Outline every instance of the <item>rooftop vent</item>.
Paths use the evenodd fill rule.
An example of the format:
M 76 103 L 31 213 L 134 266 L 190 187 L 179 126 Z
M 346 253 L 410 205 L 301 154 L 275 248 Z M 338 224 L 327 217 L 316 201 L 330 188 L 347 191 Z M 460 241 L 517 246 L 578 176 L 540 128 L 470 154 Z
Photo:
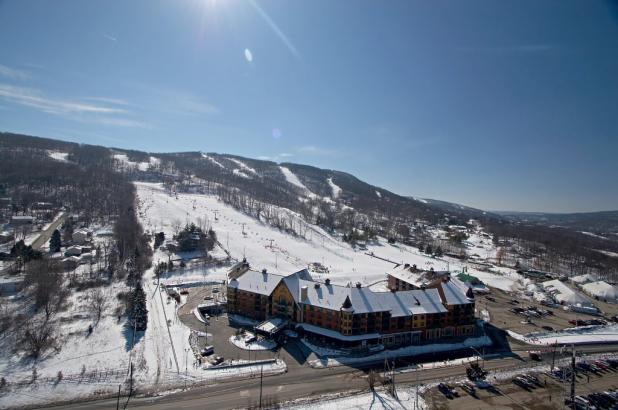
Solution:
M 355 287 L 360 289 L 362 285 L 361 284 L 360 282 L 356 282 Z
M 315 289 L 319 289 L 320 288 L 320 284 L 319 283 L 315 283 L 314 286 Z
M 328 279 L 325 279 L 325 283 L 326 285 L 330 285 L 330 278 L 326 278 Z
M 262 274 L 267 274 L 267 270 L 265 269 L 263 269 L 262 272 Z
M 404 268 L 409 268 L 410 266 L 409 262 L 408 264 L 407 262 L 404 266 Z

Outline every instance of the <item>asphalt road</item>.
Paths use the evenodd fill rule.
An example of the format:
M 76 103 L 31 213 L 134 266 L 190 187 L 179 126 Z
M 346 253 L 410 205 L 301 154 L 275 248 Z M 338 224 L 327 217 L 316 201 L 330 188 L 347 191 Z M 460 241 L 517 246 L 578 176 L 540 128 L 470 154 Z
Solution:
M 143 397 L 131 398 L 127 404 L 126 396 L 120 399 L 120 408 L 183 409 L 222 409 L 245 408 L 257 405 L 259 399 L 260 385 L 259 377 L 251 380 L 230 381 L 216 385 L 210 385 L 160 397 Z M 364 371 L 347 367 L 317 370 L 306 367 L 293 373 L 263 378 L 263 403 L 279 402 L 331 393 L 355 390 L 366 390 L 368 386 Z M 465 375 L 465 365 L 452 366 L 395 375 L 398 384 L 427 383 Z M 485 368 L 490 371 L 506 370 L 516 368 L 526 364 L 531 364 L 521 351 L 522 356 L 512 355 L 485 360 Z M 63 409 L 116 409 L 116 398 L 55 407 Z M 618 345 L 605 345 L 603 346 L 582 346 L 577 350 L 586 353 L 613 352 L 618 351 Z M 551 360 L 551 354 L 546 354 L 545 361 Z
M 51 224 L 46 230 L 42 231 L 37 239 L 33 241 L 32 245 L 33 249 L 38 250 L 50 239 L 53 232 L 56 229 L 64 222 L 67 216 L 64 212 L 60 217 Z

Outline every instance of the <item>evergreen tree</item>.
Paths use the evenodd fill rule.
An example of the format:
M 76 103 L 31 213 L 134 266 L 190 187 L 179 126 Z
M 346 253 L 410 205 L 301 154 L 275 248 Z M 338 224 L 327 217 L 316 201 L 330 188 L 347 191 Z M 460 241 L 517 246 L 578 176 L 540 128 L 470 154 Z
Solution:
M 61 249 L 61 237 L 60 233 L 58 229 L 55 229 L 52 234 L 49 243 L 51 252 L 59 252 Z
M 432 255 L 432 246 L 429 244 L 428 244 L 425 249 L 425 253 L 430 255 L 431 253 Z
M 439 257 L 443 256 L 443 251 L 441 247 L 439 246 L 438 246 L 435 252 L 435 256 Z
M 130 296 L 128 308 L 129 324 L 138 331 L 145 331 L 147 326 L 148 314 L 146 306 L 146 295 L 140 283 L 138 284 Z

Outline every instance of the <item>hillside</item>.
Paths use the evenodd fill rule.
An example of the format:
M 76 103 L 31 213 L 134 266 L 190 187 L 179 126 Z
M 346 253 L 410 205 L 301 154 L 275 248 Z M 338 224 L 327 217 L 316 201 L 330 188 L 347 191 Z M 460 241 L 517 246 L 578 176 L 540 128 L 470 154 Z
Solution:
M 343 235 L 343 239 L 353 244 L 379 236 L 418 247 L 436 241 L 428 231 L 427 227 L 471 226 L 472 219 L 503 243 L 518 244 L 512 250 L 513 261 L 520 259 L 520 255 L 533 255 L 539 251 L 555 253 L 557 261 L 571 259 L 573 254 L 584 257 L 578 264 L 597 268 L 614 267 L 618 261 L 613 255 L 618 252 L 618 242 L 616 233 L 616 212 L 580 214 L 532 214 L 494 213 L 440 200 L 402 196 L 360 180 L 349 173 L 293 163 L 278 163 L 226 154 L 207 152 L 152 153 L 141 151 L 89 146 L 50 139 L 3 133 L 0 137 L 0 148 L 4 153 L 22 151 L 46 156 L 48 161 L 58 164 L 83 166 L 91 162 L 114 169 L 132 180 L 148 182 L 162 182 L 166 188 L 174 192 L 205 193 L 217 195 L 222 201 L 257 219 L 265 219 L 276 227 L 296 235 L 300 234 L 276 209 L 287 209 L 299 215 L 306 222 Z M 444 250 L 453 254 L 461 254 L 461 240 L 465 237 L 446 227 Z M 566 269 L 567 262 L 553 263 L 544 269 Z

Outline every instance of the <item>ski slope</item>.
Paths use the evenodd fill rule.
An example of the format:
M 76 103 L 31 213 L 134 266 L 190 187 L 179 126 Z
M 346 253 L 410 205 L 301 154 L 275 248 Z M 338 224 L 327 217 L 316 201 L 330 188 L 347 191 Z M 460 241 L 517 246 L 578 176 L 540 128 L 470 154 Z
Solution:
M 219 240 L 235 259 L 246 257 L 254 270 L 266 269 L 271 272 L 286 275 L 308 267 L 312 263 L 318 262 L 328 267 L 329 273 L 314 274 L 318 278 L 330 278 L 334 283 L 343 284 L 359 282 L 367 286 L 386 279 L 386 273 L 398 263 L 416 264 L 419 268 L 441 270 L 459 270 L 465 265 L 460 260 L 448 258 L 438 259 L 427 256 L 416 249 L 402 244 L 390 244 L 383 237 L 368 243 L 366 251 L 358 250 L 317 226 L 305 223 L 300 216 L 286 209 L 280 209 L 296 224 L 303 227 L 303 236 L 293 236 L 232 208 L 211 195 L 197 194 L 180 194 L 173 196 L 166 192 L 161 184 L 136 182 L 137 192 L 144 217 L 143 221 L 145 229 L 153 231 L 162 231 L 171 239 L 175 219 L 183 224 L 196 222 L 199 217 L 215 230 Z M 468 266 L 468 273 L 478 276 L 490 286 L 496 281 L 501 287 L 511 288 L 517 280 L 513 271 L 499 274 L 478 271 Z M 215 272 L 198 272 L 199 277 L 218 281 L 225 275 L 220 270 Z

